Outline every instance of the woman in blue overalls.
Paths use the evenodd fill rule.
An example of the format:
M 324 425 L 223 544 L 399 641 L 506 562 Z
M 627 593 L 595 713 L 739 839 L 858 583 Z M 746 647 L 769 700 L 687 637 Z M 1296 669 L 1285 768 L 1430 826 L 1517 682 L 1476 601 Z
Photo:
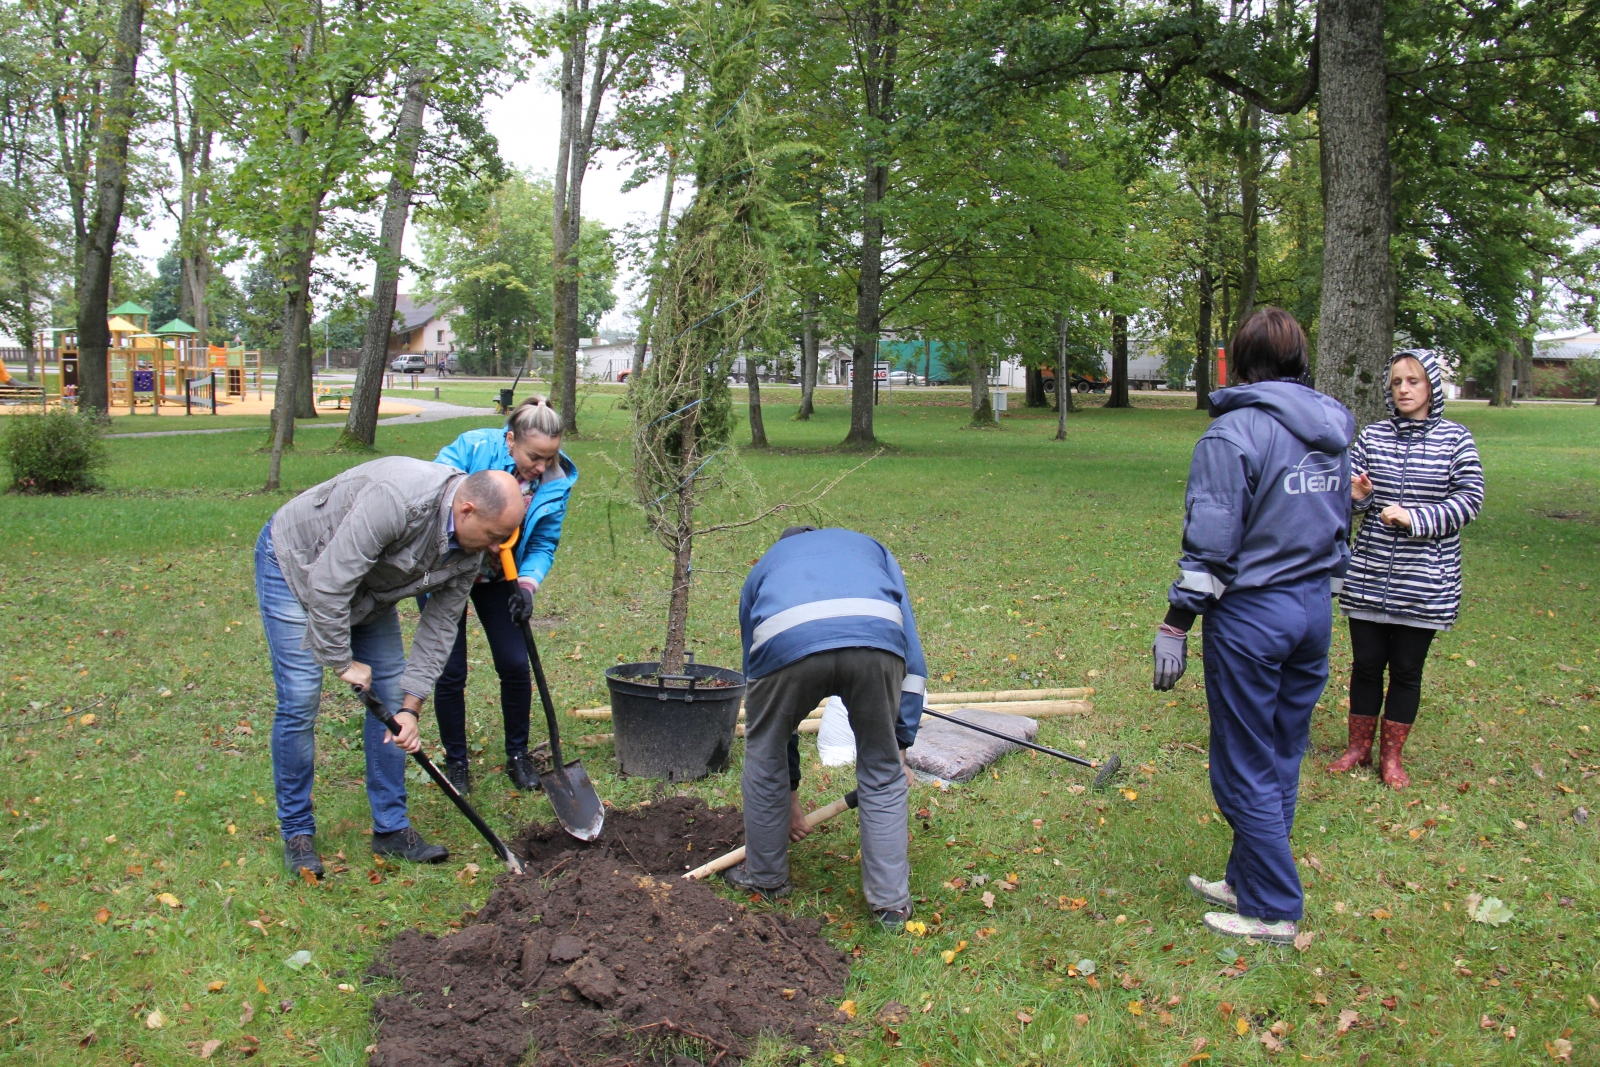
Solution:
M 1303 915 L 1303 893 L 1290 847 L 1301 760 L 1308 743 L 1312 710 L 1327 684 L 1332 599 L 1348 565 L 1351 506 L 1349 449 L 1355 422 L 1343 405 L 1302 383 L 1308 369 L 1305 334 L 1291 315 L 1265 307 L 1241 326 L 1232 343 L 1240 385 L 1211 393 L 1212 424 L 1195 447 L 1188 483 L 1180 576 L 1169 591 L 1169 609 L 1154 644 L 1155 689 L 1172 689 L 1186 665 L 1186 634 L 1197 615 L 1204 615 L 1203 650 L 1210 728 L 1210 774 L 1214 797 L 1234 834 L 1225 877 L 1214 882 L 1191 874 L 1190 890 L 1223 910 L 1205 914 L 1204 925 L 1218 933 L 1292 943 Z
M 538 790 L 538 777 L 528 749 L 532 686 L 529 663 L 521 627 L 532 615 L 533 599 L 553 563 L 571 490 L 579 475 L 573 461 L 561 451 L 561 418 L 544 397 L 534 396 L 515 407 L 504 430 L 489 428 L 467 431 L 440 452 L 436 460 L 470 473 L 486 469 L 503 470 L 516 476 L 529 503 L 521 532 L 513 553 L 518 575 L 516 582 L 505 579 L 499 554 L 489 552 L 471 594 L 471 604 L 483 627 L 499 679 L 507 761 L 504 769 L 518 790 Z M 466 614 L 462 613 L 455 645 L 435 688 L 435 711 L 449 779 L 463 794 L 471 790 L 466 726 L 465 687 L 468 672 Z

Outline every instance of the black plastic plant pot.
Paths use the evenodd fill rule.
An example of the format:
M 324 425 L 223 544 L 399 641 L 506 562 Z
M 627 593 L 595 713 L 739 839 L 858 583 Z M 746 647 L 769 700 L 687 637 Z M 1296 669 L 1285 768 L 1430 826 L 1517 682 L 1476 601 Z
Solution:
M 615 751 L 621 773 L 680 782 L 702 778 L 728 769 L 740 706 L 745 692 L 745 679 L 739 671 L 687 662 L 682 675 L 660 675 L 658 662 L 620 664 L 605 671 L 611 701 Z

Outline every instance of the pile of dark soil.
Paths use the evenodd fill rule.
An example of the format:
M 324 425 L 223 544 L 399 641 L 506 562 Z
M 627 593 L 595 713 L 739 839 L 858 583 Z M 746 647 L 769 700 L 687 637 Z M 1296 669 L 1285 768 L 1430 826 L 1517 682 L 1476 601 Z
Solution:
M 587 846 L 568 835 L 557 823 L 529 825 L 509 846 L 535 868 L 573 850 L 600 848 L 619 860 L 653 874 L 672 877 L 742 845 L 743 827 L 742 813 L 735 807 L 708 808 L 699 798 L 671 796 L 629 810 L 608 812 L 602 836 Z
M 695 799 L 673 798 L 631 812 L 611 812 L 603 838 L 585 847 L 550 826 L 530 826 L 512 846 L 529 860 L 527 876 L 502 875 L 474 922 L 446 938 L 409 930 L 398 936 L 373 971 L 400 981 L 404 992 L 380 999 L 374 1009 L 380 1028 L 372 1067 L 582 1067 L 652 1063 L 681 1067 L 734 1063 L 751 1053 L 759 1033 L 779 1034 L 814 1048 L 827 1042 L 820 1027 L 831 1020 L 848 972 L 847 957 L 819 936 L 819 923 L 729 902 L 705 885 L 681 880 L 684 857 L 696 865 L 736 844 L 743 827 L 736 809 L 711 810 Z

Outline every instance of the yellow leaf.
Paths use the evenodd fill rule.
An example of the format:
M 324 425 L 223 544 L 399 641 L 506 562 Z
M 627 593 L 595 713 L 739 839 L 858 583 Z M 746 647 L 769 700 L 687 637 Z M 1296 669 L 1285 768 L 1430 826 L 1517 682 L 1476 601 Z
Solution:
M 263 980 L 258 977 L 257 984 L 258 991 L 263 994 L 269 994 L 269 991 Z
M 225 988 L 226 982 L 221 980 L 208 983 L 206 988 L 208 993 L 215 993 L 219 992 Z
M 1243 1036 L 1249 1032 L 1250 1025 L 1247 1019 L 1241 1017 L 1235 1021 L 1235 1029 L 1237 1034 Z
M 94 917 L 95 922 L 103 925 L 112 917 L 112 913 L 106 907 L 101 907 Z
M 927 927 L 923 921 L 913 920 L 906 923 L 904 927 L 905 931 L 916 937 L 926 937 Z
M 857 1006 L 854 1000 L 846 1000 L 839 1006 L 839 1011 L 843 1013 L 846 1017 L 852 1020 L 856 1018 L 858 1011 Z
M 1141 1002 L 1137 1001 L 1129 1001 L 1127 1007 L 1128 1012 L 1133 1015 L 1140 1016 L 1143 1014 L 1143 1008 Z
M 1124 789 L 1121 794 L 1130 801 L 1137 800 L 1139 794 L 1136 790 L 1128 789 Z
M 148 1029 L 155 1030 L 163 1028 L 166 1024 L 166 1020 L 160 1009 L 155 1009 L 146 1016 L 145 1024 Z
M 175 896 L 169 892 L 163 892 L 157 896 L 157 900 L 170 908 L 178 908 L 182 906 L 181 901 Z
M 87 713 L 79 718 L 79 724 L 83 726 L 88 726 L 97 721 L 96 715 L 92 713 Z
M 952 964 L 957 952 L 953 950 L 946 950 L 941 953 L 941 958 L 946 965 Z
M 1374 910 L 1371 914 L 1371 918 L 1378 920 L 1384 920 L 1392 918 L 1392 913 L 1387 909 L 1381 907 Z
M 235 824 L 229 823 L 226 827 L 226 832 L 231 835 L 232 834 L 236 834 L 237 828 Z

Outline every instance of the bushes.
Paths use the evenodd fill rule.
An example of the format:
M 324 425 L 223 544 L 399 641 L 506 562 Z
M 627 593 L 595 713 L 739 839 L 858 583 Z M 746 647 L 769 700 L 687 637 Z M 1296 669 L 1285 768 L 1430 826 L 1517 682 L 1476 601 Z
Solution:
M 0 453 L 10 470 L 12 492 L 86 492 L 97 487 L 96 474 L 109 463 L 109 455 L 100 426 L 90 418 L 61 411 L 53 411 L 43 415 L 5 416 L 0 445 Z

